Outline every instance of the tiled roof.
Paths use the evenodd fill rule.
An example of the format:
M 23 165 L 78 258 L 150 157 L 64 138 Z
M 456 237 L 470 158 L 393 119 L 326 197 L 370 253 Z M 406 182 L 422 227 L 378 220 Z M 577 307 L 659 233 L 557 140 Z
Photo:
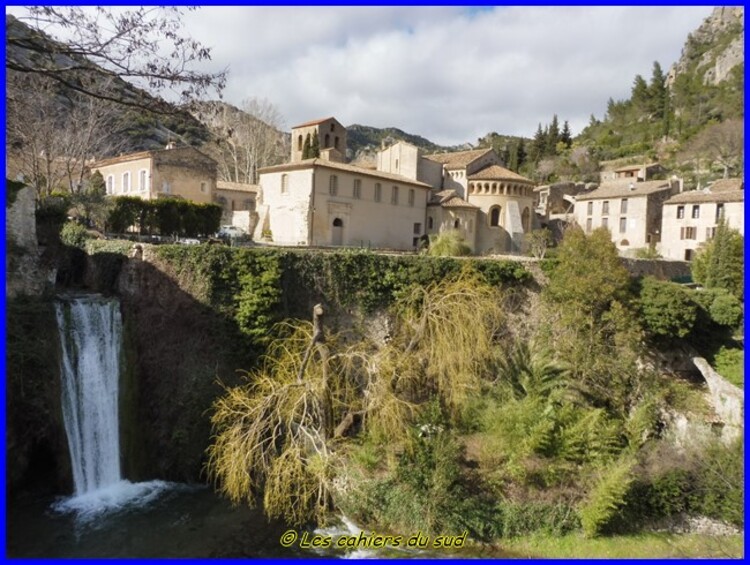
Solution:
M 624 172 L 643 169 L 650 169 L 656 167 L 661 167 L 660 163 L 650 163 L 645 165 L 641 164 L 634 164 L 622 166 L 618 168 L 614 169 L 614 172 Z
M 137 152 L 99 160 L 95 162 L 91 165 L 93 169 L 114 164 L 132 161 L 150 157 L 167 152 L 179 153 L 188 152 L 194 152 L 196 153 L 205 159 L 215 162 L 212 158 L 204 154 L 197 149 L 191 146 L 184 146 L 170 149 L 160 149 Z
M 292 129 L 295 129 L 305 127 L 313 126 L 327 121 L 332 120 L 336 121 L 334 117 L 332 116 L 330 117 L 314 120 L 297 125 L 292 127 Z
M 256 192 L 259 190 L 259 186 L 254 184 L 250 184 L 240 183 L 225 181 L 217 181 L 216 186 L 217 190 L 225 190 L 247 192 Z
M 663 180 L 639 182 L 634 182 L 634 179 L 620 179 L 617 181 L 608 181 L 589 193 L 578 195 L 577 201 L 581 201 L 597 199 L 644 196 L 670 189 L 670 182 Z
M 399 175 L 376 170 L 369 169 L 358 166 L 315 158 L 259 169 L 259 174 L 292 170 L 297 170 L 317 166 L 333 169 L 396 182 L 424 188 L 431 188 L 431 186 L 413 179 Z
M 708 187 L 712 193 L 740 190 L 744 190 L 744 183 L 743 179 L 739 178 L 730 178 L 726 179 L 720 179 L 715 181 Z
M 533 184 L 533 181 L 499 165 L 490 165 L 473 174 L 468 177 L 468 180 L 514 180 L 521 181 Z
M 694 190 L 681 193 L 674 196 L 667 200 L 664 204 L 709 203 L 744 202 L 744 190 L 721 190 L 716 192 L 709 188 L 702 190 Z
M 444 165 L 448 168 L 464 167 L 485 154 L 492 151 L 492 149 L 476 149 L 478 150 L 473 150 L 425 155 L 425 158 Z
M 445 190 L 432 194 L 432 195 L 427 205 L 437 206 L 438 205 L 444 208 L 465 208 L 478 210 L 479 208 L 463 199 L 453 190 Z

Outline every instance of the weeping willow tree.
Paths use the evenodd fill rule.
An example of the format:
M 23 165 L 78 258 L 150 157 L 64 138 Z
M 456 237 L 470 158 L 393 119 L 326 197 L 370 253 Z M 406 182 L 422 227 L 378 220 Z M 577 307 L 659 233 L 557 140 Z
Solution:
M 415 288 L 395 306 L 397 322 L 395 331 L 386 344 L 372 344 L 364 340 L 344 348 L 335 336 L 326 335 L 320 322 L 322 310 L 316 310 L 314 323 L 290 321 L 288 337 L 272 342 L 260 368 L 249 374 L 246 385 L 227 389 L 213 407 L 214 441 L 209 448 L 208 471 L 222 493 L 235 503 L 255 504 L 262 492 L 266 515 L 299 525 L 310 521 L 323 522 L 333 506 L 334 479 L 343 473 L 343 448 L 356 433 L 370 433 L 397 442 L 406 442 L 416 417 L 427 403 L 436 399 L 450 415 L 457 415 L 471 393 L 478 391 L 493 355 L 493 341 L 502 318 L 497 290 L 483 283 L 477 275 L 466 270 L 455 278 L 424 288 Z

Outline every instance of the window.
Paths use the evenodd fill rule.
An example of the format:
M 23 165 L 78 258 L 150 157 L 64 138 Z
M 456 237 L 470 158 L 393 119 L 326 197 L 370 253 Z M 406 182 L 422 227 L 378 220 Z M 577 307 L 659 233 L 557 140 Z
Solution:
M 353 198 L 358 199 L 362 198 L 361 197 L 361 179 L 354 179 L 353 184 Z
M 204 181 L 203 180 L 200 184 L 200 189 L 201 193 L 206 193 L 207 191 L 207 183 Z
M 421 235 L 421 223 L 414 223 L 413 230 L 414 235 Z
M 587 205 L 587 215 L 589 215 L 589 216 L 593 214 L 593 202 L 589 201 Z
M 336 175 L 331 175 L 331 176 L 329 180 L 329 194 L 333 196 L 336 196 L 338 191 L 338 179 Z
M 122 193 L 126 193 L 130 191 L 130 172 L 125 172 L 122 176 Z
M 591 233 L 592 229 L 592 218 L 588 218 L 586 221 L 586 231 L 587 233 Z
M 393 186 L 392 189 L 391 200 L 391 204 L 396 205 L 398 205 L 399 199 L 399 187 L 397 186 Z
M 139 171 L 139 191 L 144 192 L 148 190 L 147 183 L 147 170 L 143 169 Z
M 380 183 L 376 183 L 375 185 L 374 194 L 374 201 L 377 202 L 381 202 L 382 196 L 382 187 Z
M 695 240 L 697 231 L 695 227 L 681 227 L 680 234 L 680 240 Z
M 395 161 L 395 170 L 398 171 L 399 167 L 399 161 L 397 158 Z
M 335 126 L 332 122 L 330 125 L 330 131 L 333 132 L 335 131 Z
M 459 229 L 460 227 L 460 220 L 458 219 L 456 219 L 454 223 L 454 229 Z
M 339 149 L 339 137 L 337 136 L 335 136 L 334 141 L 334 147 L 337 149 Z
M 410 189 L 408 195 L 408 205 L 413 207 L 415 202 L 415 191 L 414 189 Z
M 297 149 L 298 151 L 302 151 L 303 147 L 303 139 L 302 135 L 299 135 L 298 138 Z
M 619 232 L 621 233 L 625 233 L 627 228 L 627 219 L 623 217 L 624 218 L 620 218 L 619 227 Z
M 700 216 L 700 206 L 698 205 L 693 205 L 692 210 L 692 216 L 690 216 L 694 219 L 698 219 Z
M 602 215 L 607 215 L 609 212 L 609 201 L 604 201 L 602 204 Z
M 706 240 L 710 240 L 714 238 L 715 236 L 716 231 L 716 227 L 710 227 L 706 228 Z
M 628 210 L 628 199 L 622 199 L 621 202 L 621 208 L 620 213 L 622 214 L 626 214 Z
M 428 230 L 432 230 L 433 229 L 434 221 L 432 216 L 428 217 L 428 222 L 427 224 Z
M 490 226 L 495 227 L 499 226 L 500 215 L 501 209 L 499 206 L 493 206 L 490 211 Z
M 608 218 L 604 217 L 606 218 L 602 218 L 602 222 L 601 226 L 608 229 Z
M 686 249 L 685 252 L 684 257 L 685 261 L 691 261 L 693 258 L 694 251 L 690 249 Z
M 286 174 L 282 174 L 281 179 L 281 193 L 283 194 L 288 192 L 288 175 Z
M 113 194 L 115 189 L 114 184 L 114 176 L 112 175 L 108 175 L 106 183 L 106 190 L 107 194 Z
M 167 194 L 171 193 L 171 186 L 169 182 L 165 180 L 162 185 L 162 192 Z
M 677 207 L 677 219 L 683 219 L 684 217 L 684 207 L 685 206 L 681 205 Z
M 325 136 L 324 147 L 326 148 L 330 147 L 330 134 L 327 133 Z
M 420 238 L 418 237 L 413 237 L 412 241 L 412 245 L 414 248 L 418 248 L 420 243 Z
M 725 216 L 724 204 L 723 203 L 719 203 L 717 204 L 716 213 L 716 219 L 717 221 L 724 218 Z

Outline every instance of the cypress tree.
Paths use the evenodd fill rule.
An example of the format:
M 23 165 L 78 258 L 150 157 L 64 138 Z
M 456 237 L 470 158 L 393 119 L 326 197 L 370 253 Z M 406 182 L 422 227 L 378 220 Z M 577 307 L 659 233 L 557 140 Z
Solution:
M 312 138 L 312 142 L 310 148 L 310 158 L 317 158 L 320 156 L 320 152 L 319 137 L 317 131 Z
M 562 131 L 560 137 L 560 141 L 565 143 L 566 148 L 570 148 L 572 144 L 572 137 L 568 121 L 566 120 L 564 123 Z
M 311 152 L 311 137 L 309 133 L 306 136 L 303 146 L 302 157 L 303 160 L 311 158 L 310 154 Z

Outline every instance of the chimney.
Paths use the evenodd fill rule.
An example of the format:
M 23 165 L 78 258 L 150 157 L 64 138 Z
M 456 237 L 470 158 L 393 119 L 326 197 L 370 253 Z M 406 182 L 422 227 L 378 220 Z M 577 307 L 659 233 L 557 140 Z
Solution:
M 169 150 L 177 148 L 176 147 L 176 142 L 171 140 L 166 144 L 165 149 Z

